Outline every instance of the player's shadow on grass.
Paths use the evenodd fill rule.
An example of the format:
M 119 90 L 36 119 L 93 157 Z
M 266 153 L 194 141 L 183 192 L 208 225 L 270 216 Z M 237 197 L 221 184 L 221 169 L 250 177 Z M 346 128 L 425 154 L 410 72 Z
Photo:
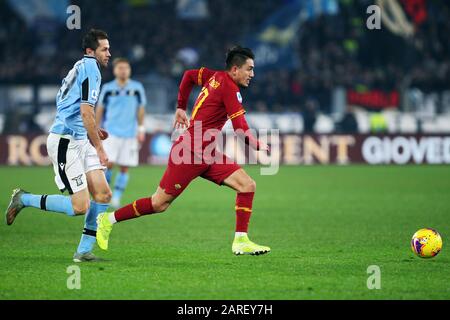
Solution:
M 103 258 L 102 257 L 102 261 L 97 261 L 77 263 L 72 260 L 71 256 L 64 255 L 64 256 L 57 255 L 53 256 L 48 255 L 44 256 L 40 255 L 32 256 L 9 256 L 7 255 L 2 257 L 10 263 L 15 263 L 24 266 L 35 265 L 37 260 L 41 263 L 45 263 L 48 266 L 52 264 L 59 265 L 63 264 L 68 266 L 69 265 L 77 265 L 81 266 L 90 265 L 96 265 L 107 264 L 115 261 L 111 259 Z

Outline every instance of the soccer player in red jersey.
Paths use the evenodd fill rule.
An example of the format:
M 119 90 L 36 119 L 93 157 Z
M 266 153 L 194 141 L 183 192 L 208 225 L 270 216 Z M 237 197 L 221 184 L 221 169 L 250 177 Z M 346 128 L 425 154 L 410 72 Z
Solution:
M 215 140 L 228 119 L 232 121 L 235 132 L 243 138 L 248 145 L 257 150 L 269 151 L 268 145 L 257 140 L 250 132 L 244 115 L 245 111 L 242 105 L 242 98 L 240 92 L 240 87 L 248 87 L 254 75 L 254 55 L 250 49 L 237 46 L 229 50 L 227 54 L 225 71 L 215 71 L 204 68 L 186 71 L 180 84 L 178 98 L 178 105 L 175 116 L 174 128 L 188 128 L 176 141 L 173 145 L 170 154 L 167 168 L 155 193 L 150 197 L 139 199 L 113 212 L 100 214 L 98 218 L 97 242 L 102 249 L 107 250 L 109 237 L 112 227 L 115 223 L 149 214 L 164 212 L 177 197 L 181 194 L 191 181 L 199 176 L 220 185 L 225 185 L 237 191 L 235 211 L 236 211 L 236 232 L 231 251 L 235 254 L 248 254 L 257 255 L 266 253 L 270 251 L 270 247 L 258 245 L 249 240 L 247 233 L 256 185 L 254 180 L 237 164 L 225 155 L 215 149 Z M 194 106 L 190 121 L 186 114 L 187 101 L 194 85 L 203 87 Z

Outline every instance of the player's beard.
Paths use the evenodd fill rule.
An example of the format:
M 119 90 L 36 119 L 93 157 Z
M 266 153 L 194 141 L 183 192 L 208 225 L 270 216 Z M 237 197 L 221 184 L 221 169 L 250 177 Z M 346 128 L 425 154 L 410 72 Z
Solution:
M 104 59 L 103 62 L 100 58 L 96 57 L 96 59 L 100 65 L 101 66 L 105 68 L 108 66 L 109 59 L 105 61 Z

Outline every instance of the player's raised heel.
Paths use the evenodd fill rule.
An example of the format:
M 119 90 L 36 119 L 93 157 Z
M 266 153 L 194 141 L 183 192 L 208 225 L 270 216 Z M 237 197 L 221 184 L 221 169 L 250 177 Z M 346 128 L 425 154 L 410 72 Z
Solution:
M 104 250 L 108 250 L 108 247 L 109 237 L 112 230 L 113 225 L 109 220 L 107 211 L 103 213 L 99 214 L 97 218 L 97 226 L 98 224 L 96 236 L 97 243 L 100 248 Z
M 242 236 L 240 237 L 236 237 L 234 240 L 232 247 L 232 252 L 236 255 L 260 255 L 265 254 L 271 251 L 270 247 L 258 245 L 249 240 L 247 236 Z
M 21 200 L 21 196 L 26 193 L 29 193 L 19 188 L 15 188 L 17 189 L 14 189 L 11 198 L 11 200 L 7 208 L 5 213 L 6 221 L 7 225 L 11 225 L 14 221 L 19 213 L 24 207 L 24 206 Z

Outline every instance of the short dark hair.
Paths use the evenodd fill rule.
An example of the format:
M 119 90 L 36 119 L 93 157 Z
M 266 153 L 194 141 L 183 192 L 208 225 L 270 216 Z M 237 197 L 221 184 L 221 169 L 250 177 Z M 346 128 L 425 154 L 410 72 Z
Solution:
M 229 70 L 234 66 L 240 67 L 246 63 L 247 59 L 254 59 L 254 54 L 250 48 L 244 48 L 240 46 L 236 46 L 230 49 L 229 49 L 226 55 L 226 69 Z
M 130 63 L 128 59 L 123 57 L 118 57 L 113 60 L 113 67 L 116 67 L 117 64 L 122 63 L 128 63 L 126 64 L 130 65 Z
M 87 48 L 89 48 L 95 51 L 98 48 L 99 44 L 99 40 L 108 39 L 108 36 L 106 32 L 102 30 L 96 29 L 90 29 L 87 33 L 83 38 L 82 43 L 82 48 L 84 53 L 86 53 Z

